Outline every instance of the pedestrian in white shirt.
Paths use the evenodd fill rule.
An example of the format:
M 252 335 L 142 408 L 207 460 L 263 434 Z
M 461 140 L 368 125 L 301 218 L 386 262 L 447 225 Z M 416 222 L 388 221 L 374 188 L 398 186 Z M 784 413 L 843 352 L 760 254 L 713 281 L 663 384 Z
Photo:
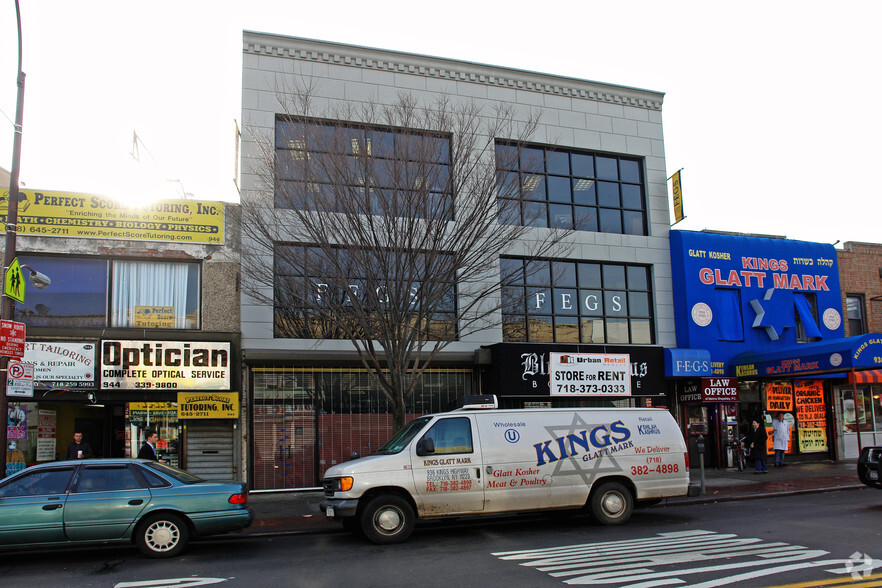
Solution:
M 788 424 L 784 419 L 784 412 L 778 412 L 773 423 L 773 437 L 774 467 L 782 467 L 785 465 L 784 460 L 784 455 L 788 448 L 790 437 L 790 428 Z

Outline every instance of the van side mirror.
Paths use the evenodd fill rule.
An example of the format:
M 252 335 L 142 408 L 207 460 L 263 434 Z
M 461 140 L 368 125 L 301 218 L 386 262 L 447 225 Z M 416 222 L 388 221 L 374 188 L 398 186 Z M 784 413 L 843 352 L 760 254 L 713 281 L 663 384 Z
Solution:
M 432 438 L 428 438 L 424 437 L 417 442 L 416 448 L 416 452 L 418 456 L 422 456 L 427 455 L 434 454 L 435 450 L 434 441 Z

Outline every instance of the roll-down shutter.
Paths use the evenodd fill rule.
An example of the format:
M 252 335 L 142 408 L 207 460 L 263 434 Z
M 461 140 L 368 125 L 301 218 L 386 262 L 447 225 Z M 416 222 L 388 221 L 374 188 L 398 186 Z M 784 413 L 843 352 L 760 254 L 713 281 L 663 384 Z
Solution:
M 234 465 L 234 436 L 233 421 L 229 421 L 213 421 L 193 422 L 187 426 L 186 447 L 186 470 L 193 474 L 209 480 L 235 481 Z

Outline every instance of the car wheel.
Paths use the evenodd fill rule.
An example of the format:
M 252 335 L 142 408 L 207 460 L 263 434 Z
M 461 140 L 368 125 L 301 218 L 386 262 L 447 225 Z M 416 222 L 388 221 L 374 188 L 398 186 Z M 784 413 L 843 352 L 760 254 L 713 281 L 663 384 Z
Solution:
M 392 495 L 385 495 L 373 498 L 368 502 L 360 516 L 361 530 L 365 537 L 372 542 L 378 544 L 390 544 L 404 542 L 411 534 L 415 524 L 415 516 L 411 505 L 403 498 Z
M 139 525 L 136 532 L 136 541 L 141 553 L 148 557 L 156 558 L 173 557 L 179 554 L 186 546 L 189 536 L 189 530 L 183 519 L 179 516 L 171 513 L 152 515 L 144 519 Z
M 634 501 L 632 494 L 623 484 L 616 482 L 607 482 L 600 485 L 592 494 L 590 500 L 590 507 L 594 518 L 604 525 L 611 525 L 622 524 L 629 519 L 633 509 Z

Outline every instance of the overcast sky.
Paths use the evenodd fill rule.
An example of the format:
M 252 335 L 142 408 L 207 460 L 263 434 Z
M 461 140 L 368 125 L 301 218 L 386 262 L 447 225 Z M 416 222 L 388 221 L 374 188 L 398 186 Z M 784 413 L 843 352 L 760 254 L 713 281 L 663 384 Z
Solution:
M 240 119 L 243 29 L 318 39 L 511 67 L 665 92 L 663 118 L 668 176 L 682 167 L 685 220 L 674 228 L 693 230 L 710 229 L 776 235 L 817 242 L 853 241 L 882 242 L 876 227 L 882 207 L 877 176 L 882 154 L 882 118 L 879 114 L 881 2 L 749 1 L 738 2 L 549 0 L 508 4 L 455 0 L 437 3 L 391 0 L 370 2 L 220 1 L 22 0 L 23 68 L 26 74 L 21 180 L 24 188 L 95 193 L 122 198 L 147 194 L 169 198 L 184 191 L 202 200 L 234 200 L 234 122 Z M 17 51 L 14 0 L 0 0 L 0 167 L 11 168 L 16 94 Z M 139 137 L 140 166 L 132 158 L 134 131 Z

